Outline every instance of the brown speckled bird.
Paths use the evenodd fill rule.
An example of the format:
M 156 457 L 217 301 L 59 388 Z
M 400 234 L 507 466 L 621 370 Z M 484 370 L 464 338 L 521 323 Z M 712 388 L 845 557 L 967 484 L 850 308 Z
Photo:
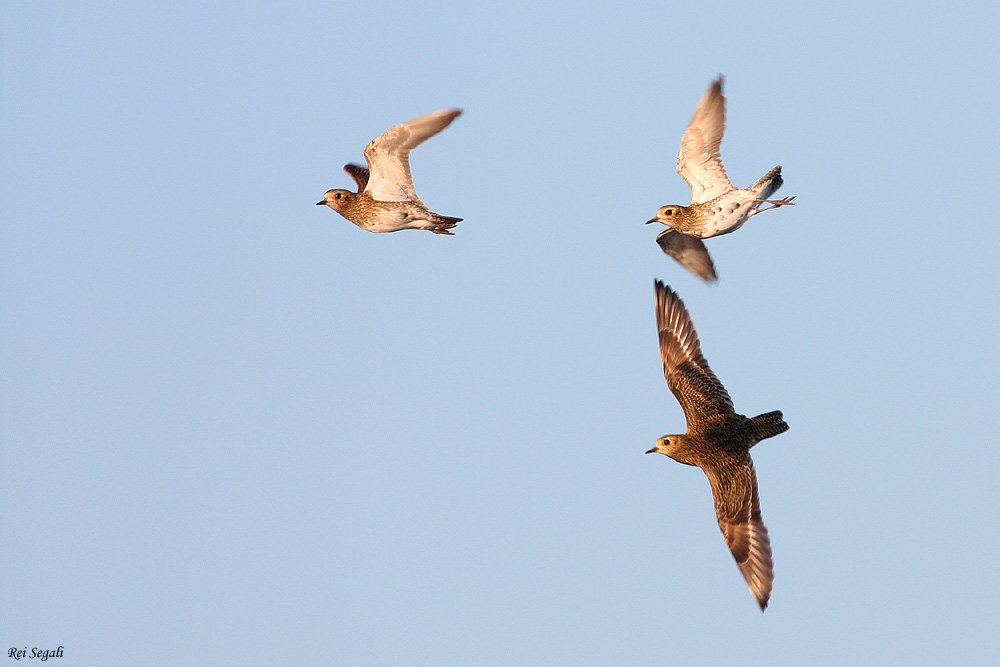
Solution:
M 755 214 L 792 203 L 793 197 L 777 200 L 767 199 L 782 185 L 781 166 L 775 167 L 750 188 L 738 189 L 729 180 L 721 160 L 720 148 L 725 126 L 725 99 L 722 92 L 723 79 L 720 75 L 703 96 L 683 137 L 676 168 L 692 190 L 692 200 L 689 206 L 672 205 L 662 206 L 648 223 L 659 222 L 670 227 L 656 238 L 662 250 L 705 281 L 717 280 L 714 265 L 702 239 L 730 233 L 740 228 Z M 766 208 L 759 208 L 764 202 L 772 205 Z
M 773 561 L 768 532 L 762 521 L 756 476 L 749 450 L 760 441 L 780 434 L 789 429 L 779 410 L 748 418 L 735 412 L 731 398 L 704 358 L 694 325 L 681 299 L 658 279 L 655 283 L 657 319 L 661 354 L 667 385 L 679 402 L 686 416 L 687 434 L 662 436 L 647 453 L 660 452 L 681 463 L 701 467 L 710 481 L 719 526 L 751 592 L 763 611 L 767 605 L 773 582 Z
M 317 205 L 327 205 L 361 228 L 376 233 L 384 233 L 407 229 L 424 229 L 439 234 L 452 235 L 451 230 L 462 218 L 444 216 L 431 212 L 416 194 L 409 167 L 409 152 L 432 136 L 440 132 L 463 112 L 454 109 L 434 112 L 391 128 L 368 144 L 364 152 L 368 169 L 350 163 L 343 168 L 358 184 L 358 193 L 342 189 L 330 189 Z

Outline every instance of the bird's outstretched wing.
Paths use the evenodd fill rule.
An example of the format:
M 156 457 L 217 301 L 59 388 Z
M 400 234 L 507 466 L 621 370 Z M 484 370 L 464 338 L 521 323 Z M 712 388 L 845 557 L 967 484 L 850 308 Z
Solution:
M 409 201 L 424 206 L 416 194 L 411 175 L 409 161 L 409 152 L 432 136 L 440 132 L 462 113 L 461 110 L 453 109 L 434 112 L 421 117 L 393 127 L 369 143 L 364 152 L 370 172 L 370 178 L 365 188 L 376 201 Z
M 745 462 L 737 462 L 721 467 L 704 469 L 712 489 L 719 526 L 752 594 L 762 609 L 766 608 L 773 584 L 773 568 L 772 553 L 767 529 L 762 521 L 756 476 L 751 457 L 747 454 Z
M 668 229 L 659 234 L 656 239 L 663 252 L 672 257 L 691 272 L 707 282 L 713 282 L 717 280 L 717 276 L 713 262 L 703 241 L 696 237 L 680 233 L 672 229 Z
M 677 171 L 692 188 L 692 203 L 704 203 L 734 188 L 727 175 L 721 160 L 720 148 L 725 126 L 725 99 L 722 92 L 723 79 L 720 75 L 713 83 L 702 97 L 688 127 L 683 136 L 677 163 Z
M 709 366 L 701 351 L 697 333 L 682 300 L 667 286 L 657 279 L 654 284 L 656 296 L 656 312 L 659 334 L 661 357 L 668 386 L 679 402 L 685 414 L 689 429 L 695 423 L 709 416 L 734 413 L 733 403 L 726 390 Z
M 362 192 L 366 187 L 369 180 L 369 171 L 367 168 L 351 163 L 344 166 L 344 171 L 350 175 L 355 181 L 358 187 L 357 193 Z

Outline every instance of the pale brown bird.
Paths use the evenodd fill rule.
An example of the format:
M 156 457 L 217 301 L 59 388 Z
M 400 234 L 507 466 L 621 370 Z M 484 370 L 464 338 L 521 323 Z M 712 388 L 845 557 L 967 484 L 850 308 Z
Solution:
M 662 436 L 647 453 L 660 452 L 681 463 L 702 468 L 710 482 L 719 526 L 751 592 L 763 611 L 767 605 L 773 584 L 773 561 L 768 532 L 761 517 L 757 480 L 749 450 L 761 440 L 781 434 L 789 428 L 778 410 L 749 418 L 736 413 L 731 398 L 704 358 L 693 322 L 681 299 L 667 285 L 655 280 L 656 309 L 661 355 L 667 385 L 680 403 L 687 421 L 687 434 Z
M 461 114 L 461 110 L 454 109 L 434 112 L 391 128 L 368 144 L 364 152 L 368 169 L 350 163 L 343 168 L 357 183 L 358 193 L 342 189 L 330 189 L 317 205 L 327 205 L 361 228 L 376 233 L 383 233 L 409 229 L 424 229 L 439 234 L 452 235 L 451 230 L 462 218 L 444 216 L 431 212 L 416 194 L 410 171 L 409 152 L 432 136 L 440 132 Z
M 676 169 L 692 189 L 692 200 L 689 206 L 672 205 L 662 206 L 648 223 L 659 222 L 670 227 L 656 238 L 662 250 L 705 281 L 717 280 L 714 265 L 702 239 L 730 233 L 740 228 L 755 214 L 792 203 L 793 197 L 777 200 L 768 199 L 782 185 L 781 166 L 775 167 L 750 188 L 738 189 L 730 182 L 721 160 L 720 148 L 725 126 L 725 99 L 722 92 L 723 79 L 720 75 L 704 94 L 683 137 Z M 759 208 L 764 202 L 772 205 L 763 209 Z

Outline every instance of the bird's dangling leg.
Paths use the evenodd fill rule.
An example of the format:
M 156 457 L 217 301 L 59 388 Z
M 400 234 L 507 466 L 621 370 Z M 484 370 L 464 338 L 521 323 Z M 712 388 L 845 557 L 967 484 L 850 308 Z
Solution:
M 792 205 L 795 198 L 795 196 L 790 197 L 779 200 L 773 200 L 757 199 L 756 202 L 761 203 L 767 203 L 772 205 L 764 209 L 758 208 L 755 213 L 758 213 L 780 207 L 786 205 Z

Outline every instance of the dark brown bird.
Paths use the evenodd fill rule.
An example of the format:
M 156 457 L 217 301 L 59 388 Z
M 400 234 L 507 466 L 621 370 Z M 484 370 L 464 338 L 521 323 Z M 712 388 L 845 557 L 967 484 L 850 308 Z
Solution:
M 763 611 L 767 605 L 773 582 L 773 561 L 768 532 L 761 517 L 757 480 L 749 450 L 761 440 L 781 434 L 789 429 L 779 410 L 749 418 L 736 413 L 731 398 L 704 358 L 693 322 L 681 299 L 667 285 L 655 280 L 656 309 L 661 355 L 667 385 L 680 403 L 687 421 L 687 434 L 662 436 L 647 453 L 660 452 L 681 463 L 701 467 L 710 481 L 719 526 L 751 592 Z

